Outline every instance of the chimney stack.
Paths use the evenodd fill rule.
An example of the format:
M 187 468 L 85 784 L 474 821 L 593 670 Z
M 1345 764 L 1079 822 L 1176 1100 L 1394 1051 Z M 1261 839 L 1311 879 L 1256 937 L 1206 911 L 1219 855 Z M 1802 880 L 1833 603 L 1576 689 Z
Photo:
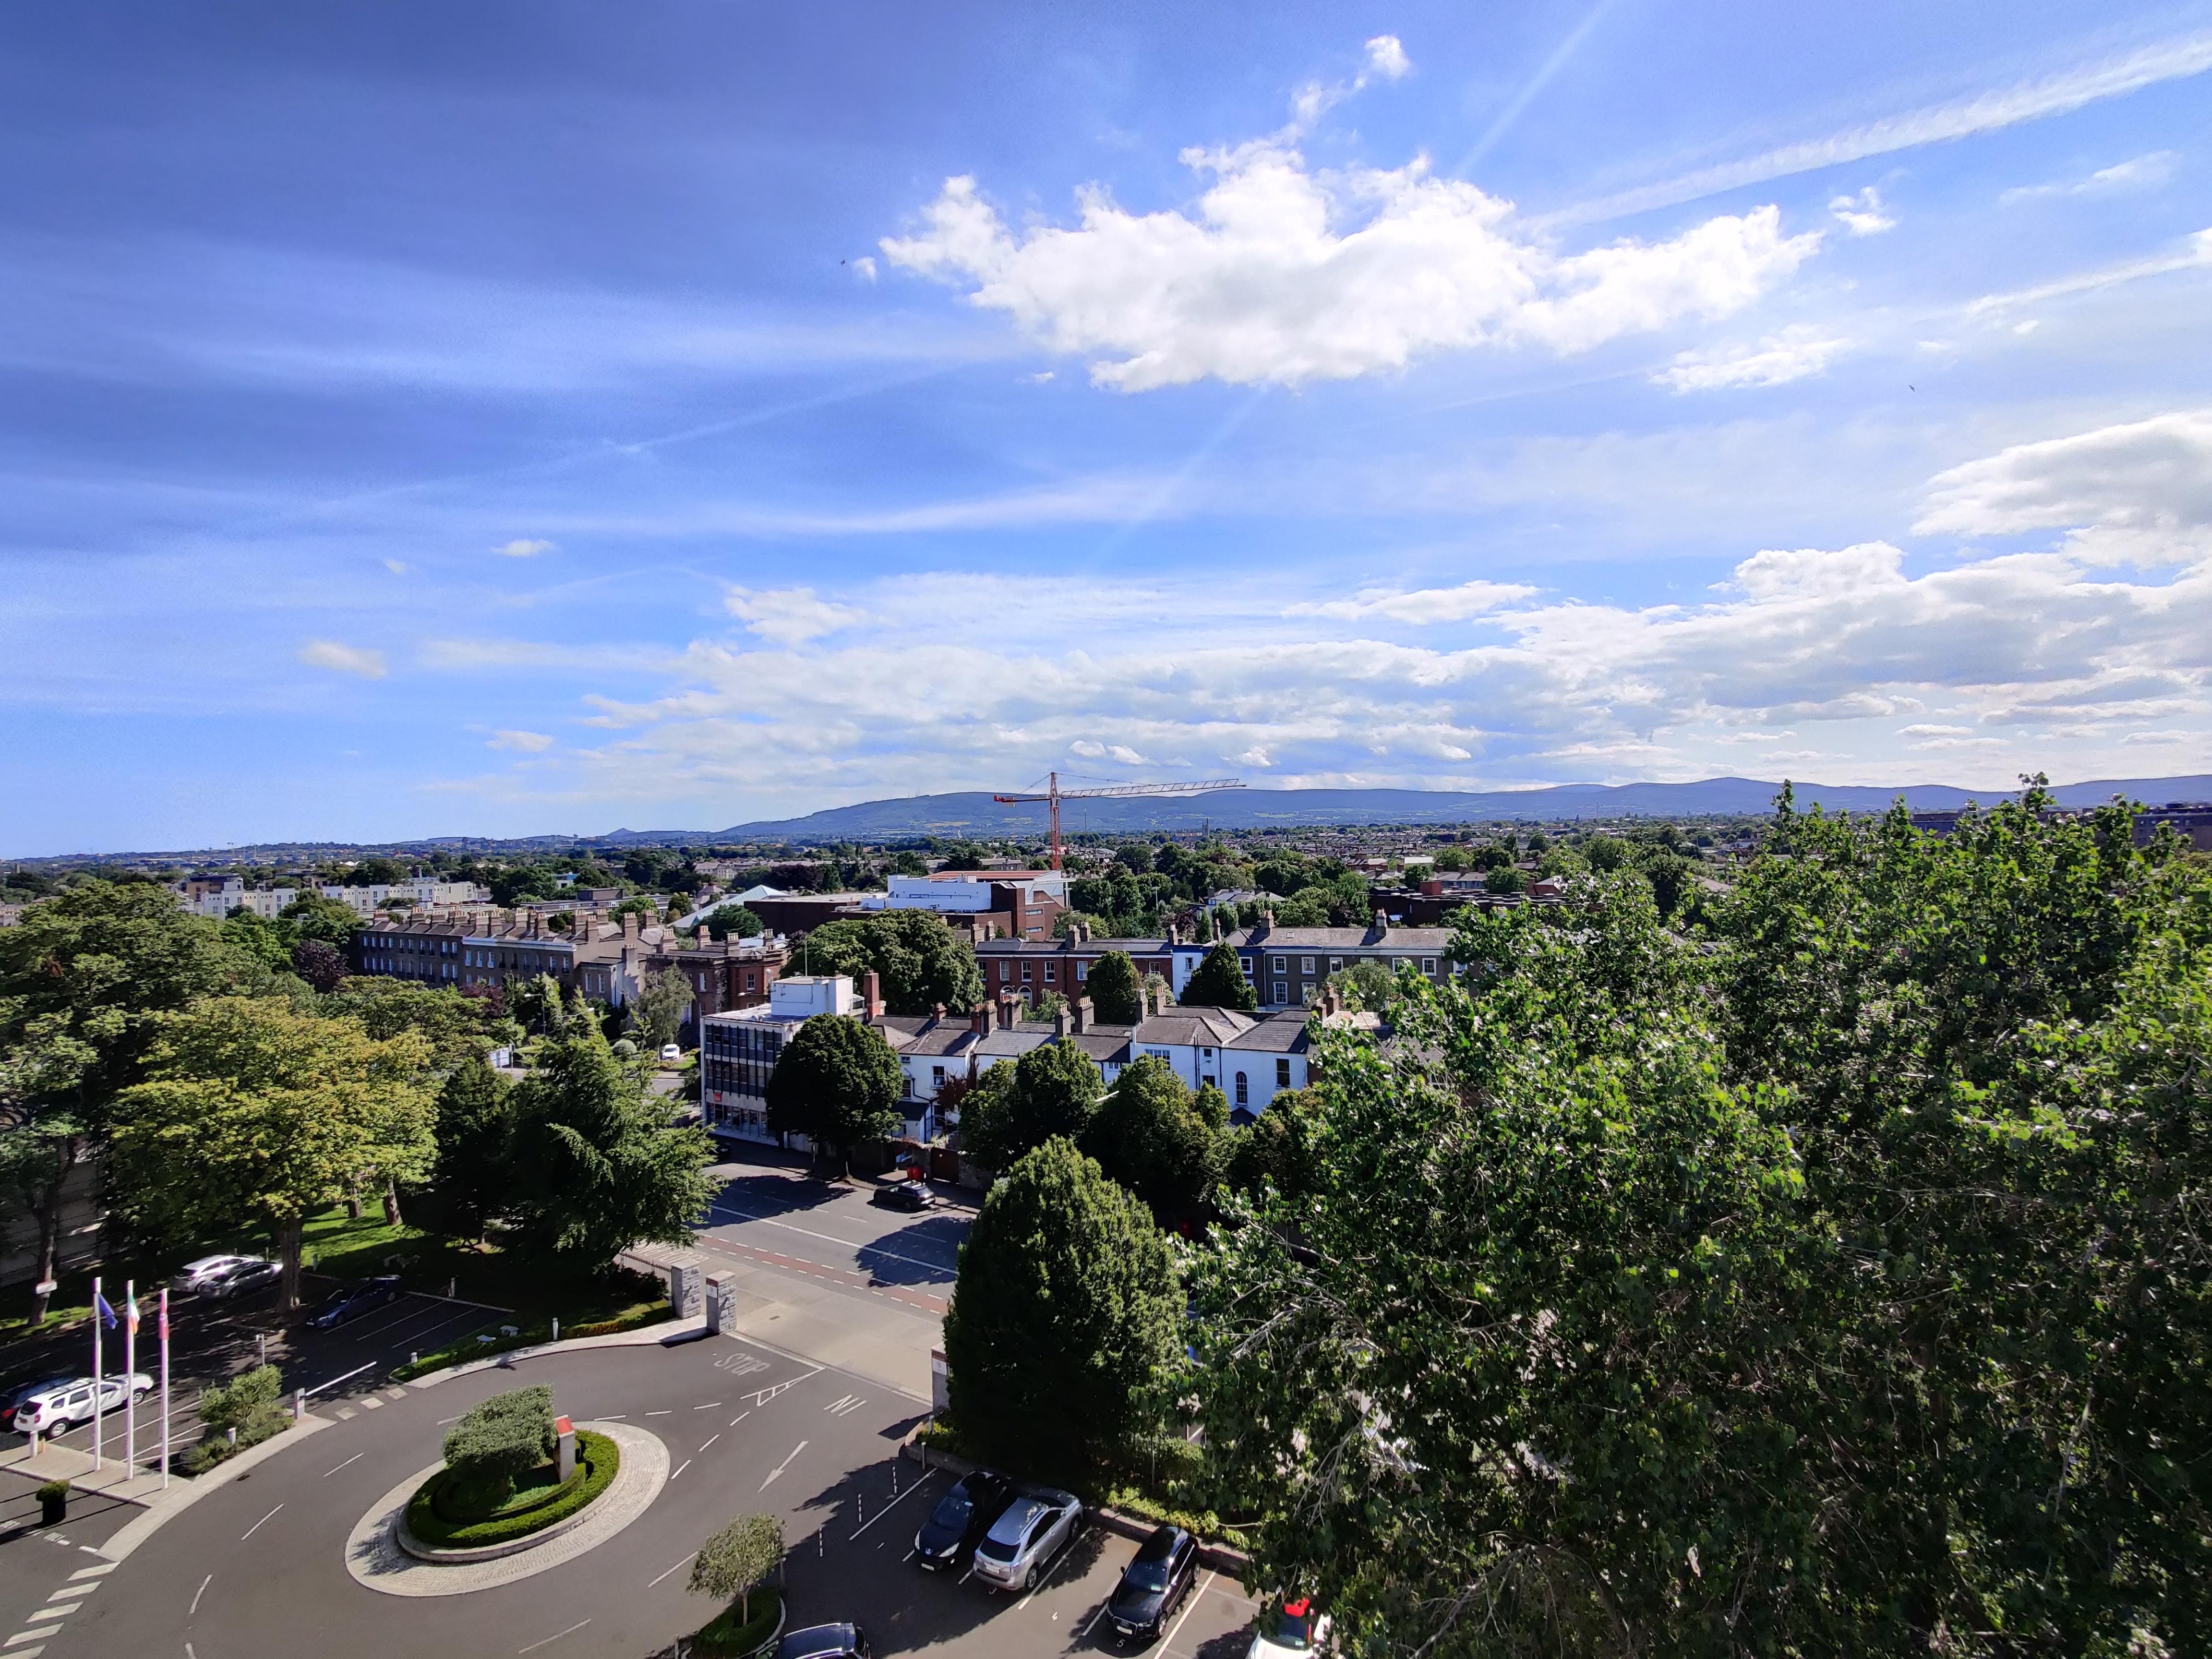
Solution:
M 623 918 L 623 938 L 626 942 L 636 940 L 639 937 L 639 916 L 635 911 L 625 913 Z
M 1370 939 L 1379 941 L 1387 934 L 1389 925 L 1388 915 L 1383 910 L 1378 909 L 1374 912 L 1370 931 Z
M 1075 1001 L 1073 1006 L 1073 1028 L 1075 1033 L 1081 1034 L 1088 1030 L 1092 1021 L 1094 1011 L 1092 1000 L 1085 997 Z
M 882 1017 L 884 1011 L 879 973 L 871 969 L 861 975 L 861 994 L 867 1018 L 872 1020 Z M 938 1011 L 941 1017 L 942 1008 L 940 1004 Z
M 980 1005 L 969 1012 L 969 1030 L 980 1036 L 988 1035 L 992 1023 L 990 1006 L 987 1002 Z
M 1068 1037 L 1073 1029 L 1073 1023 L 1068 1007 L 1063 1003 L 1055 1012 L 1054 1018 L 1054 1033 L 1055 1040 Z
M 943 1022 L 946 1011 L 945 1005 L 940 1002 L 933 1005 L 931 1024 L 933 1027 Z

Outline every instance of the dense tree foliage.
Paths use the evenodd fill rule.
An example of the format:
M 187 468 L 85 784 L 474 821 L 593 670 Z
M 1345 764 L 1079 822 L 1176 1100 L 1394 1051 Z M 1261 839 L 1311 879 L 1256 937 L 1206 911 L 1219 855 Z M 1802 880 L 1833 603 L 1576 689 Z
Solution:
M 1213 944 L 1192 975 L 1178 1000 L 1183 1006 L 1212 1006 L 1249 1012 L 1257 1010 L 1256 990 L 1244 975 L 1237 951 L 1224 940 Z
M 1112 1024 L 1134 1024 L 1141 1017 L 1139 976 L 1132 958 L 1126 952 L 1116 950 L 1105 952 L 1091 967 L 1084 984 L 1085 994 L 1091 1000 L 1097 1021 Z
M 1015 1468 L 1066 1474 L 1118 1449 L 1152 1420 L 1160 1383 L 1180 1346 L 1184 1302 L 1170 1246 L 1140 1203 L 1111 1182 L 1066 1139 L 1056 1137 L 1018 1161 L 988 1196 L 962 1251 L 952 1304 L 944 1323 L 952 1417 L 963 1436 Z
M 480 1057 L 472 1057 L 459 1064 L 446 1079 L 437 1097 L 435 1115 L 436 1156 L 430 1191 L 448 1226 L 483 1239 L 491 1218 L 501 1212 L 506 1200 L 514 1129 L 512 1085 Z
M 373 1039 L 384 1040 L 410 1030 L 423 1037 L 440 1071 L 446 1070 L 487 1052 L 498 1035 L 484 1001 L 463 995 L 459 990 L 380 976 L 355 975 L 344 981 L 322 1004 L 326 1013 L 357 1019 Z
M 2124 811 L 2066 818 L 2036 794 L 1930 837 L 1899 811 L 1873 822 L 1778 811 L 1767 848 L 1693 939 L 1669 930 L 1635 860 L 1573 884 L 1565 906 L 1466 914 L 1457 928 L 1455 983 L 1410 988 L 1388 1049 L 1347 1030 L 1323 1035 L 1317 1099 L 1282 1127 L 1302 1180 L 1286 1191 L 1256 1141 L 1231 1170 L 1269 1194 L 1215 1235 L 1197 1269 L 1198 1364 L 1216 1480 L 1258 1509 L 1256 1575 L 1316 1590 L 1352 1647 L 1386 1653 L 2148 1653 L 2191 1648 L 2212 1625 L 2206 1448 L 2212 1445 L 2212 1267 L 2199 1223 L 2212 1173 L 2212 890 L 2160 843 L 2136 848 Z
M 769 1126 L 774 1133 L 805 1133 L 818 1149 L 833 1152 L 847 1169 L 857 1145 L 897 1133 L 902 1121 L 896 1107 L 903 1091 L 903 1075 L 896 1054 L 876 1029 L 849 1016 L 819 1015 L 805 1022 L 782 1048 L 765 1092 Z
M 871 969 L 878 973 L 885 1008 L 890 1014 L 925 1016 L 937 1005 L 963 1013 L 983 1000 L 983 988 L 972 944 L 964 933 L 956 933 L 933 911 L 890 910 L 866 916 L 828 922 L 805 936 L 804 965 L 811 974 L 849 974 L 857 984 L 861 975 Z
M 378 1041 L 355 1019 L 301 1016 L 276 999 L 216 998 L 161 1018 L 147 1057 L 147 1077 L 118 1097 L 121 1121 L 113 1139 L 114 1192 L 118 1203 L 146 1232 L 183 1243 L 219 1234 L 251 1218 L 271 1227 L 282 1254 L 285 1305 L 296 1306 L 302 1229 L 306 1216 L 333 1202 L 391 1182 L 414 1183 L 428 1175 L 434 1152 L 429 1044 L 410 1030 Z
M 1079 1142 L 1087 1131 L 1102 1091 L 1101 1073 L 1088 1054 L 1073 1042 L 1057 1041 L 1033 1048 L 1012 1063 L 1001 1061 L 990 1067 L 961 1102 L 961 1152 L 975 1164 L 993 1172 L 1009 1170 L 1021 1157 L 1056 1136 Z
M 643 976 L 640 993 L 629 1009 L 629 1030 L 648 1050 L 654 1052 L 678 1038 L 695 999 L 694 986 L 681 968 L 666 966 L 648 969 Z
M 1090 1115 L 1079 1144 L 1107 1176 L 1145 1202 L 1160 1224 L 1175 1225 L 1203 1220 L 1218 1172 L 1220 1152 L 1216 1127 L 1201 1113 L 1190 1091 L 1165 1060 L 1142 1056 L 1123 1067 Z
M 743 939 L 759 937 L 769 932 L 765 922 L 748 907 L 734 903 L 723 903 L 709 912 L 703 920 L 710 936 L 714 940 Z

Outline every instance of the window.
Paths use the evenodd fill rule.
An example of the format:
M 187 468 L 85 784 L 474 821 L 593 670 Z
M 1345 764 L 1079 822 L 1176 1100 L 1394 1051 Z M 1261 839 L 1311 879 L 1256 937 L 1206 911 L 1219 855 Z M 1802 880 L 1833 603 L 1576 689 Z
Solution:
M 1332 975 L 1340 972 L 1343 967 L 1343 958 L 1333 956 L 1329 960 L 1329 971 Z
M 1027 962 L 1023 962 L 1021 969 L 1021 979 L 1025 985 L 1032 981 L 1032 965 Z
M 1288 1000 L 1287 981 L 1279 979 L 1273 981 L 1273 1000 L 1278 1004 L 1286 1003 Z
M 932 1072 L 933 1088 L 941 1091 L 945 1080 L 945 1068 L 941 1065 L 933 1066 Z
M 1002 982 L 1010 982 L 1012 976 L 1012 964 L 1003 961 L 1000 964 L 1000 977 Z
M 1287 967 L 1287 957 L 1277 956 L 1271 958 L 1271 968 L 1273 972 L 1277 975 L 1285 974 Z
M 1248 981 L 1253 980 L 1255 969 L 1254 958 L 1248 957 L 1240 957 L 1239 960 L 1241 970 L 1244 978 Z
M 1247 1074 L 1240 1071 L 1235 1076 L 1235 1103 L 1239 1106 L 1247 1106 L 1249 1099 Z
M 1079 960 L 1075 965 L 1076 977 L 1079 982 L 1087 981 L 1087 974 L 1088 962 Z
M 1051 962 L 1048 962 L 1044 964 L 1043 972 L 1044 981 L 1048 984 L 1055 982 L 1056 964 Z
M 1276 1061 L 1276 1085 L 1278 1089 L 1287 1089 L 1291 1087 L 1291 1060 L 1286 1057 L 1279 1057 Z
M 1424 975 L 1434 976 L 1437 970 L 1437 959 L 1433 957 L 1424 957 L 1421 962 L 1421 970 Z
M 1308 956 L 1301 958 L 1301 971 L 1308 976 L 1315 973 L 1316 958 Z

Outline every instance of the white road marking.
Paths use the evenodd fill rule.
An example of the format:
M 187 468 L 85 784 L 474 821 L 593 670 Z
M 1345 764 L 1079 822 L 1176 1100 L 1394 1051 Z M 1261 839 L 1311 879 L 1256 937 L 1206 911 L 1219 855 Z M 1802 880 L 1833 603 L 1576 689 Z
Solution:
M 364 1456 L 366 1452 L 359 1452 L 336 1467 L 325 1472 L 322 1478 L 328 1478 Z
M 58 1632 L 64 1627 L 58 1624 L 26 1630 L 7 1638 L 4 1644 L 0 1644 L 0 1648 L 13 1649 L 24 1643 L 40 1641 Z M 41 1650 L 34 1649 L 30 1650 L 34 1654 Z
M 1208 1570 L 1205 1580 L 1200 1586 L 1197 1593 L 1188 1598 L 1182 1610 L 1161 1642 L 1161 1650 L 1164 1654 L 1170 1649 L 1183 1625 L 1211 1585 L 1215 1575 L 1212 1570 Z
M 198 1607 L 213 1577 L 211 1572 L 204 1578 L 202 1583 L 196 1591 L 188 1612 L 188 1620 L 196 1614 Z
M 648 1588 L 652 1588 L 686 1565 L 696 1559 L 696 1551 L 692 1555 L 689 1555 L 660 1573 L 649 1582 Z
M 386 1391 L 386 1397 L 395 1401 L 404 1401 L 407 1397 L 407 1390 L 403 1388 L 395 1386 L 388 1388 Z
M 750 1410 L 740 1413 L 738 1417 L 732 1419 L 726 1426 L 733 1427 L 744 1420 L 745 1417 L 750 1415 Z
M 35 1620 L 64 1619 L 79 1609 L 82 1604 L 79 1601 L 70 1601 L 65 1603 L 52 1604 L 41 1608 L 30 1617 Z
M 956 1271 L 953 1264 L 914 1257 L 879 1248 L 878 1240 L 890 1235 L 879 1235 L 878 1240 L 853 1240 L 812 1231 L 767 1216 L 758 1216 L 741 1212 L 738 1218 L 779 1228 L 824 1242 L 837 1243 L 856 1252 L 872 1250 L 886 1260 L 899 1261 L 949 1274 Z M 820 1263 L 812 1265 L 829 1267 L 836 1264 Z M 710 1222 L 715 1218 L 710 1210 Z
M 650 1410 L 645 1413 L 646 1416 L 672 1414 L 672 1411 L 667 1409 Z
M 1081 1535 L 1080 1527 L 1072 1532 L 1045 1577 L 1029 1590 L 1017 1605 L 1017 1608 L 1024 1607 L 1048 1586 L 1062 1567 L 1075 1554 L 1075 1547 Z
M 359 1414 L 350 1407 L 340 1407 L 335 1413 L 336 1418 L 341 1421 L 351 1420 Z
M 696 1406 L 691 1409 L 697 1410 L 717 1408 L 726 1402 L 717 1401 Z
M 384 1403 L 381 1400 L 373 1395 L 365 1395 L 361 1398 L 361 1404 L 363 1408 L 371 1410 L 381 1408 Z
M 527 1654 L 585 1627 L 592 1621 L 588 1618 L 562 1631 L 518 1650 L 518 1654 Z
M 802 1440 L 789 1455 L 769 1474 L 762 1484 L 759 1491 L 763 1492 L 786 1471 L 791 1463 L 809 1443 Z
M 240 1542 L 248 1539 L 264 1524 L 285 1505 L 281 1503 L 248 1528 L 246 1533 L 241 1535 Z
M 113 1571 L 119 1563 L 104 1563 L 98 1565 L 87 1567 L 72 1573 L 70 1577 L 73 1580 L 90 1577 L 101 1577 Z
M 873 1525 L 897 1503 L 921 1488 L 933 1471 L 925 1474 L 921 1480 L 916 1481 L 882 1506 L 875 1516 L 858 1528 L 848 1540 L 854 1540 Z
M 718 1431 L 715 1435 L 710 1437 L 708 1441 L 703 1443 L 699 1449 L 702 1455 L 708 1449 L 719 1439 L 720 1435 Z
M 684 1463 L 678 1466 L 672 1474 L 669 1477 L 672 1481 L 676 1478 L 679 1478 L 681 1474 L 690 1465 L 693 1459 L 686 1459 Z

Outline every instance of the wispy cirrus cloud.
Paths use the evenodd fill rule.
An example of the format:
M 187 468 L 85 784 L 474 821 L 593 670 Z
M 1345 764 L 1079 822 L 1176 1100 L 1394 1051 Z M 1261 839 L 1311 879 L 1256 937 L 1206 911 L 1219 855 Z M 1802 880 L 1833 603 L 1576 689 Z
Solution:
M 1680 393 L 1740 387 L 1775 386 L 1823 373 L 1830 362 L 1850 349 L 1850 342 L 1812 325 L 1795 325 L 1754 343 L 1694 349 L 1678 354 L 1673 363 L 1650 378 Z
M 354 647 L 337 641 L 319 639 L 308 641 L 299 649 L 297 659 L 309 665 L 373 679 L 383 679 L 388 672 L 384 653 L 373 648 Z

